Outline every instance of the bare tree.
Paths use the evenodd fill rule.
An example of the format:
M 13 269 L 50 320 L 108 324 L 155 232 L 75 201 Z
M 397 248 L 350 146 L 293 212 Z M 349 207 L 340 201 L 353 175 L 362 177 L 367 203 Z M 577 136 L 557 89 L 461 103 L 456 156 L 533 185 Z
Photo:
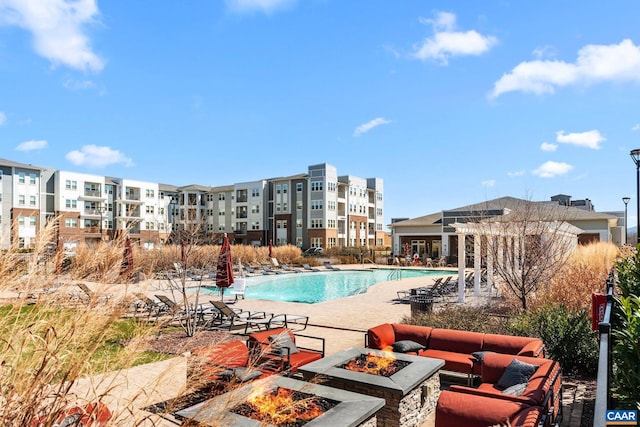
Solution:
M 567 258 L 578 244 L 577 235 L 580 230 L 566 221 L 571 208 L 547 202 L 534 202 L 517 199 L 510 199 L 514 203 L 503 209 L 504 214 L 490 218 L 484 218 L 478 224 L 487 242 L 487 254 L 493 261 L 494 272 L 501 280 L 505 288 L 514 294 L 520 302 L 523 310 L 527 311 L 527 302 L 530 297 L 565 265 Z

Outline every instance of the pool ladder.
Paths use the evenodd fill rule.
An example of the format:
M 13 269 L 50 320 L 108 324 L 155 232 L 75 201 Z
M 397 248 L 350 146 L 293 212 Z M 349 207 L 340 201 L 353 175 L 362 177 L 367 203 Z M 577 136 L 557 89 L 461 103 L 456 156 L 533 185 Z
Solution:
M 400 269 L 394 269 L 389 273 L 387 277 L 387 281 L 396 280 L 401 280 L 402 278 L 402 270 Z

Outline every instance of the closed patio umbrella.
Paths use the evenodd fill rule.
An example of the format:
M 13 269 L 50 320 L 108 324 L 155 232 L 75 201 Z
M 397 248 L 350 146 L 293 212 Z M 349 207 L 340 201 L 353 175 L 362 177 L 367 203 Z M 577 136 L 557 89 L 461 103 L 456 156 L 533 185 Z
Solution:
M 222 299 L 224 296 L 224 289 L 230 287 L 234 282 L 233 269 L 230 244 L 226 233 L 225 233 L 219 255 L 217 264 L 216 275 L 216 286 L 220 288 Z

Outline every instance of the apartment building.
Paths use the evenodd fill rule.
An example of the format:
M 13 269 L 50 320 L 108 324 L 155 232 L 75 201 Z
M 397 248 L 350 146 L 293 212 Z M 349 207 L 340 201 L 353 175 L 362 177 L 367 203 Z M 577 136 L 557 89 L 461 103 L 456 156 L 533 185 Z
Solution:
M 383 245 L 385 234 L 383 230 L 383 180 L 379 178 L 362 178 L 349 175 L 338 175 L 336 167 L 325 163 L 309 166 L 307 173 L 211 187 L 199 185 L 178 186 L 37 167 L 0 159 L 0 222 L 2 234 L 1 246 L 4 250 L 13 244 L 27 248 L 33 246 L 36 234 L 50 221 L 58 218 L 58 232 L 67 247 L 111 240 L 124 232 L 146 249 L 197 234 L 202 242 L 218 242 L 226 232 L 235 244 L 266 245 L 271 242 L 275 245 L 293 244 L 304 249 L 309 247 L 366 246 Z

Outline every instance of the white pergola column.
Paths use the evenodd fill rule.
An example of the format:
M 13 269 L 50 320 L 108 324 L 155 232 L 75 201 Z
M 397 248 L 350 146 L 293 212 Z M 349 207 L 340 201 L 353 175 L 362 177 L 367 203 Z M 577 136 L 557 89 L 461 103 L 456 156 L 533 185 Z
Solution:
M 494 258 L 495 238 L 493 235 L 487 235 L 487 274 L 486 278 L 487 282 L 487 288 L 490 294 L 491 293 L 493 285 L 494 262 Z
M 480 296 L 481 271 L 481 237 L 479 234 L 475 234 L 474 237 L 474 296 Z
M 458 295 L 459 293 L 458 300 L 459 303 L 464 303 L 465 299 L 465 263 L 466 259 L 465 242 L 465 234 L 459 233 L 461 234 L 457 234 L 458 238 Z

